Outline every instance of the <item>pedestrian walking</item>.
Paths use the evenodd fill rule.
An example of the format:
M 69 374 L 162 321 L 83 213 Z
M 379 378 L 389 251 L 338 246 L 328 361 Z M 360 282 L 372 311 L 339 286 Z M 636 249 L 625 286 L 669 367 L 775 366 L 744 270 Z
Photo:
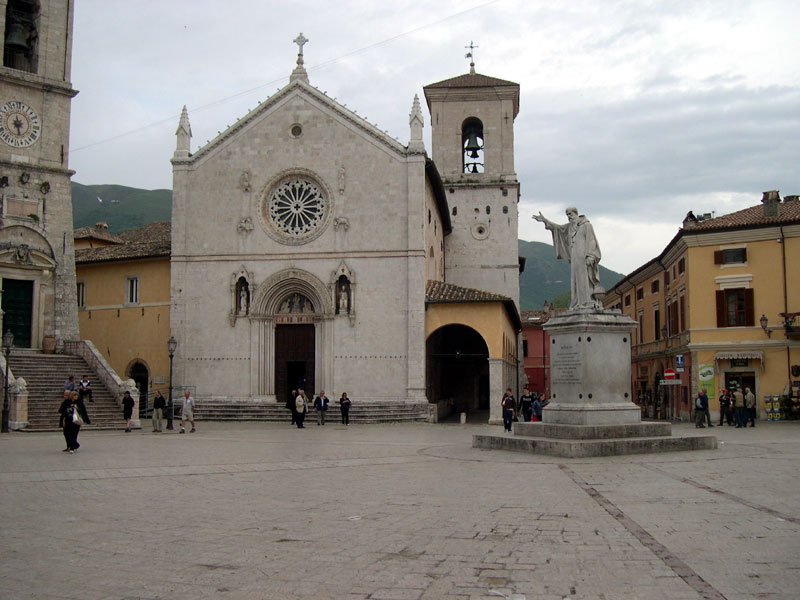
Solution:
M 156 391 L 153 400 L 153 413 L 152 417 L 153 427 L 153 432 L 162 432 L 162 424 L 163 412 L 166 407 L 166 401 L 160 391 Z
M 122 401 L 124 418 L 126 422 L 125 432 L 130 432 L 130 422 L 132 418 L 133 410 L 135 403 L 129 391 L 125 391 L 123 397 Z
M 508 432 L 512 432 L 512 426 L 515 407 L 515 400 L 511 392 L 511 388 L 507 388 L 501 402 L 503 418 L 504 430 Z
M 298 394 L 295 401 L 296 419 L 297 428 L 305 428 L 303 423 L 307 412 L 308 411 L 307 400 L 304 389 L 299 389 Z
M 349 414 L 351 405 L 351 401 L 346 392 L 343 392 L 339 400 L 340 405 L 341 417 L 342 424 L 349 426 Z
M 317 412 L 318 426 L 325 426 L 325 412 L 328 410 L 329 400 L 325 395 L 324 390 L 321 390 L 319 395 L 315 398 L 314 402 L 314 406 Z
M 87 412 L 85 406 L 76 391 L 67 391 L 64 395 L 64 399 L 59 409 L 60 417 L 60 423 L 66 443 L 66 447 L 63 451 L 71 454 L 75 452 L 80 446 L 77 440 L 81 425 L 91 423 Z
M 545 405 L 542 399 L 537 395 L 539 394 L 534 393 L 534 398 L 532 404 L 533 416 L 533 420 L 538 422 L 542 422 L 542 409 Z
M 756 405 L 756 401 L 755 396 L 752 392 L 749 387 L 746 387 L 744 396 L 745 406 L 745 418 L 743 424 L 746 428 L 748 419 L 752 427 L 755 427 Z
M 185 421 L 189 421 L 191 425 L 191 429 L 190 433 L 196 432 L 194 417 L 193 413 L 196 407 L 194 399 L 190 394 L 189 390 L 184 390 L 184 398 L 181 413 L 181 421 L 180 432 L 181 434 L 185 433 Z

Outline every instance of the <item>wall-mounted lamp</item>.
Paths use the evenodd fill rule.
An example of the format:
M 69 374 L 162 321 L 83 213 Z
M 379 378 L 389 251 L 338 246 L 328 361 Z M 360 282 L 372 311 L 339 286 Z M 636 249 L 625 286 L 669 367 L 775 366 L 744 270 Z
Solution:
M 762 315 L 759 321 L 762 328 L 769 338 L 771 335 L 772 330 L 768 327 L 768 320 L 766 316 L 762 314 Z
M 769 326 L 767 317 L 764 314 L 759 320 L 760 325 L 769 338 L 773 330 L 783 329 L 788 339 L 797 339 L 798 331 L 794 326 L 798 316 L 800 316 L 800 313 L 794 312 L 796 313 L 778 313 L 782 320 L 781 326 Z

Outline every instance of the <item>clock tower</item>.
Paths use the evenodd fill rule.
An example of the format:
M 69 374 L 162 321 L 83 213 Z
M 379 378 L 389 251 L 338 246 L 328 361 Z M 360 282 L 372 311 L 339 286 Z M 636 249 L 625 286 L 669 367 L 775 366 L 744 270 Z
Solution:
M 73 173 L 68 167 L 70 104 L 76 93 L 70 82 L 73 11 L 74 0 L 0 0 L 0 35 L 3 40 L 3 61 L 0 70 L 0 275 L 2 288 L 2 331 L 14 333 L 14 347 L 39 349 L 78 338 L 77 312 L 70 179 Z

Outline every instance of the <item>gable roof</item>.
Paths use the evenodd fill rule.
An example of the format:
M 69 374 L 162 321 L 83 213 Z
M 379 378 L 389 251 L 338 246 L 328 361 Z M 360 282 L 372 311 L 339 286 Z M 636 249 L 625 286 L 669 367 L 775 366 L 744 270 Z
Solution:
M 84 226 L 73 231 L 73 239 L 92 239 L 115 243 L 121 243 L 122 239 L 117 236 L 109 233 L 107 229 L 103 229 L 96 227 Z
M 424 89 L 435 88 L 454 88 L 477 87 L 487 87 L 512 86 L 519 87 L 518 83 L 513 82 L 476 73 L 472 74 L 468 73 L 423 86 Z
M 520 84 L 476 73 L 467 73 L 424 86 L 423 89 L 427 104 L 430 112 L 432 100 L 446 101 L 453 100 L 477 100 L 495 97 L 501 99 L 511 99 L 513 104 L 513 117 L 518 116 L 519 106 Z
M 171 225 L 169 221 L 160 221 L 121 233 L 117 237 L 120 241 L 113 245 L 75 250 L 75 264 L 82 264 L 162 257 L 169 257 L 171 253 Z
M 763 204 L 750 207 L 723 216 L 696 222 L 685 222 L 683 231 L 694 233 L 704 231 L 745 228 L 786 224 L 800 222 L 800 201 L 796 200 L 778 202 L 778 216 L 772 217 L 765 217 Z
M 210 153 L 213 149 L 221 145 L 231 137 L 293 95 L 300 94 L 307 96 L 330 110 L 362 132 L 395 152 L 404 155 L 407 151 L 407 147 L 387 133 L 380 130 L 377 126 L 336 101 L 320 90 L 297 78 L 271 96 L 223 131 L 205 145 L 200 147 L 187 158 L 173 158 L 172 163 L 191 163 Z
M 486 303 L 499 302 L 504 305 L 517 330 L 521 329 L 520 316 L 515 304 L 511 298 L 502 295 L 471 288 L 467 288 L 440 281 L 429 280 L 426 284 L 425 297 L 426 304 L 449 303 Z

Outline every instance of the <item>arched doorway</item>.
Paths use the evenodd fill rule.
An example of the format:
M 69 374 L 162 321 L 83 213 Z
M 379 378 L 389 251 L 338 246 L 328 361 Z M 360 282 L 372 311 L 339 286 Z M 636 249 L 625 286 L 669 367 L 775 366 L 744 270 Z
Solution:
M 149 371 L 147 367 L 143 362 L 135 361 L 128 367 L 128 377 L 134 380 L 139 391 L 139 416 L 143 417 L 147 415 L 149 404 L 148 400 L 149 386 Z
M 451 413 L 471 412 L 489 409 L 489 350 L 482 336 L 472 328 L 462 325 L 448 325 L 438 329 L 429 336 L 426 345 L 427 362 L 426 367 L 426 389 L 429 402 L 440 404 L 445 403 L 449 404 Z

